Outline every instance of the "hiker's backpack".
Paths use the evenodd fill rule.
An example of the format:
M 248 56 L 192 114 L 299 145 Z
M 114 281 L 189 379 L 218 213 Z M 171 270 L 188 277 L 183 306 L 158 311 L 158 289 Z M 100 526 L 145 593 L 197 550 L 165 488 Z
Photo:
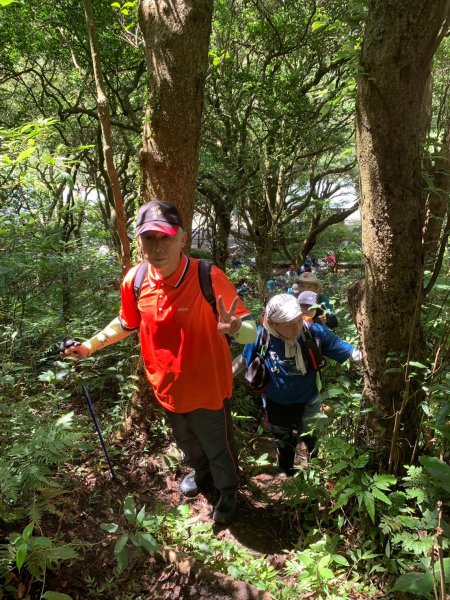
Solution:
M 210 306 L 217 320 L 218 315 L 216 305 L 216 300 L 213 289 L 211 271 L 212 265 L 209 261 L 199 260 L 198 274 L 200 287 L 204 297 Z M 133 283 L 133 292 L 136 303 L 138 302 L 141 291 L 148 268 L 148 264 L 145 260 L 139 266 L 136 272 Z
M 258 336 L 252 358 L 247 368 L 245 378 L 252 391 L 259 394 L 264 392 L 270 384 L 270 374 L 265 362 L 265 358 L 269 349 L 270 335 L 268 331 L 263 326 Z

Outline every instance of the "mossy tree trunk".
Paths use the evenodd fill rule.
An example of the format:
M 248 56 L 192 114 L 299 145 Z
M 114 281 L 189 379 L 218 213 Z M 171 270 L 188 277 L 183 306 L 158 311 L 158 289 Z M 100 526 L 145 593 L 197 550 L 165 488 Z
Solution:
M 208 54 L 213 4 L 213 0 L 141 0 L 139 8 L 139 19 L 144 38 L 149 84 L 148 102 L 144 127 L 141 157 L 143 203 L 156 198 L 174 202 L 179 209 L 187 230 L 190 234 L 197 180 L 199 144 L 204 88 L 208 64 Z M 191 245 L 189 236 L 187 248 Z
M 361 206 L 363 249 L 365 260 L 365 281 L 353 298 L 357 299 L 356 318 L 365 353 L 365 396 L 372 410 L 368 417 L 368 438 L 376 442 L 382 453 L 382 460 L 391 471 L 410 459 L 420 420 L 420 383 L 410 379 L 410 370 L 404 367 L 408 360 L 422 360 L 424 346 L 420 318 L 424 256 L 422 237 L 424 222 L 424 198 L 421 171 L 421 145 L 423 133 L 424 104 L 433 56 L 447 30 L 450 2 L 446 0 L 371 0 L 361 56 L 361 74 L 358 87 L 357 110 L 357 153 L 361 178 Z M 386 372 L 391 368 L 398 368 L 398 372 Z

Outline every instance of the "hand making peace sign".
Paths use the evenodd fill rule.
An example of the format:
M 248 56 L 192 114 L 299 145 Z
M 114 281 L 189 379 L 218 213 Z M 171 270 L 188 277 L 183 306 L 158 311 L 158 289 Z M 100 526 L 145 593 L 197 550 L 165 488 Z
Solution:
M 225 307 L 222 296 L 218 295 L 219 312 L 218 321 L 218 331 L 226 336 L 226 334 L 234 336 L 241 327 L 242 321 L 235 313 L 239 298 L 240 297 L 236 296 L 227 311 Z

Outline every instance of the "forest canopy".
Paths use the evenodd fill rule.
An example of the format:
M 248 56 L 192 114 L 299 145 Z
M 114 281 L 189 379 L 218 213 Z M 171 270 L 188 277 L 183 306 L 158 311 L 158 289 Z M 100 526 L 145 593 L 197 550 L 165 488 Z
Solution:
M 148 0 L 106 3 L 95 0 L 0 1 L 0 277 L 0 419 L 5 432 L 0 443 L 0 598 L 51 599 L 238 598 L 446 598 L 450 592 L 449 453 L 450 426 L 449 313 L 450 74 L 449 69 L 449 1 L 303 0 Z M 280 474 L 261 402 L 241 376 L 235 378 L 232 407 L 234 430 L 239 445 L 240 482 L 236 520 L 229 528 L 216 529 L 209 514 L 217 496 L 214 487 L 187 503 L 177 488 L 186 467 L 172 437 L 169 422 L 144 379 L 137 335 L 77 363 L 59 354 L 61 339 L 88 340 L 119 313 L 121 277 L 143 259 L 134 226 L 139 206 L 154 199 L 172 201 L 181 213 L 188 238 L 185 254 L 209 261 L 226 272 L 257 325 L 271 295 L 292 292 L 301 272 L 312 268 L 339 324 L 334 333 L 360 351 L 361 362 L 328 363 L 322 372 L 320 425 L 326 425 L 305 463 L 297 451 L 294 476 Z M 111 465 L 106 459 L 85 402 L 95 406 Z M 229 347 L 234 358 L 243 350 L 235 341 Z

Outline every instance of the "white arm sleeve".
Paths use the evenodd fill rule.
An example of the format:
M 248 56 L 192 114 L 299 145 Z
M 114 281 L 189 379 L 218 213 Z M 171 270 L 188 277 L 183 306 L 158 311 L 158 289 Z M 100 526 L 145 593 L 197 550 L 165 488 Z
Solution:
M 128 330 L 123 328 L 118 317 L 117 317 L 102 330 L 91 338 L 83 343 L 89 350 L 89 355 L 90 355 L 108 346 L 118 342 L 132 334 L 134 330 Z
M 232 369 L 233 377 L 235 377 L 246 368 L 246 362 L 243 356 L 239 355 L 233 360 L 232 365 Z

